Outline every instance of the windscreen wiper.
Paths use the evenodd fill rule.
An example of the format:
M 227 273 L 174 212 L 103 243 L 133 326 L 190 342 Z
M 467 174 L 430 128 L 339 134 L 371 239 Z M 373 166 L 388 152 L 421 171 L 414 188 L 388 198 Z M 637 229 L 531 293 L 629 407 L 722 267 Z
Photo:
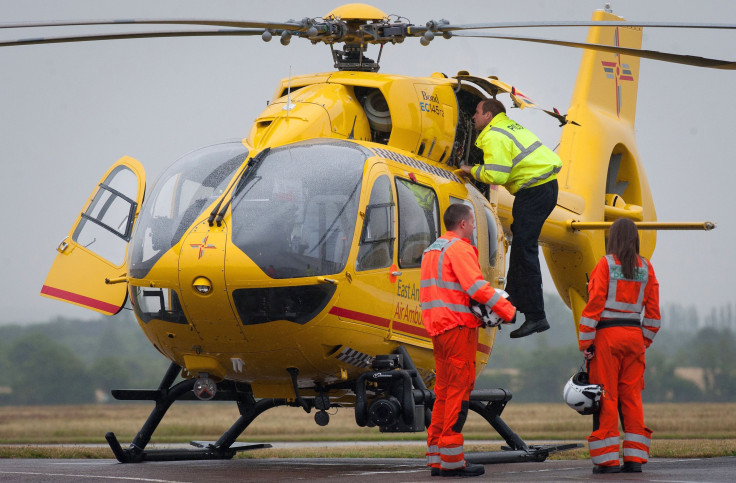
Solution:
M 250 180 L 253 174 L 271 148 L 266 148 L 254 157 L 250 159 L 245 168 L 240 173 L 236 182 L 231 185 L 231 187 L 236 186 L 235 193 L 249 180 Z M 212 210 L 208 219 L 208 225 L 212 226 L 216 223 L 218 227 L 220 227 L 225 214 L 232 201 L 232 196 L 223 207 L 222 204 L 228 193 L 226 192 L 224 196 L 222 196 L 213 210 Z

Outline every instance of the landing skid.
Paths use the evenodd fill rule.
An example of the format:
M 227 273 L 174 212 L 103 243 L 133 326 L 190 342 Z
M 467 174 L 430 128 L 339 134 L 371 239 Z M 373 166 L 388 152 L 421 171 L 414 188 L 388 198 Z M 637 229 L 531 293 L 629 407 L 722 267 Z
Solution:
M 237 452 L 251 450 L 268 448 L 273 447 L 269 444 L 256 444 L 234 443 L 231 447 L 226 449 L 218 448 L 215 443 L 193 441 L 189 444 L 199 449 L 185 450 L 171 449 L 149 450 L 145 450 L 133 453 L 129 449 L 123 450 L 113 432 L 106 433 L 106 439 L 112 450 L 117 460 L 122 463 L 128 463 L 148 461 L 174 461 L 197 460 L 208 460 L 231 459 Z
M 155 406 L 145 423 L 127 449 L 122 448 L 113 432 L 108 432 L 105 436 L 117 460 L 122 463 L 137 463 L 145 461 L 164 461 L 230 459 L 238 452 L 257 449 L 270 448 L 271 444 L 253 444 L 235 443 L 235 441 L 253 420 L 265 411 L 274 407 L 292 404 L 284 399 L 262 399 L 256 402 L 248 387 L 227 381 L 219 384 L 214 400 L 225 400 L 236 401 L 241 417 L 215 442 L 191 442 L 196 449 L 172 449 L 150 450 L 145 449 L 153 433 L 172 404 L 177 400 L 195 400 L 192 390 L 195 380 L 187 380 L 171 386 L 182 368 L 173 362 L 169 367 L 157 390 L 113 390 L 112 395 L 117 400 L 151 400 L 155 402 Z
M 219 382 L 213 400 L 237 402 L 240 418 L 214 442 L 192 442 L 194 449 L 146 449 L 153 433 L 172 404 L 178 400 L 196 400 L 193 390 L 196 380 L 192 379 L 173 384 L 182 368 L 178 364 L 171 363 L 157 390 L 112 390 L 114 399 L 131 401 L 150 400 L 156 403 L 148 418 L 127 449 L 123 449 L 113 432 L 108 432 L 105 437 L 117 460 L 122 463 L 137 463 L 145 461 L 170 461 L 232 459 L 238 452 L 272 447 L 268 444 L 255 444 L 235 443 L 237 439 L 258 416 L 269 409 L 280 406 L 302 407 L 308 413 L 313 407 L 319 410 L 315 417 L 317 424 L 328 424 L 329 416 L 325 419 L 323 413 L 332 406 L 326 392 L 331 388 L 321 388 L 319 397 L 300 397 L 297 382 L 298 369 L 294 368 L 289 371 L 294 383 L 295 399 L 281 399 L 271 398 L 256 400 L 249 385 L 230 381 Z M 398 422 L 379 424 L 381 432 L 421 432 L 430 424 L 434 393 L 427 389 L 407 351 L 401 346 L 396 352 L 402 362 L 398 367 L 363 373 L 351 387 L 356 395 L 356 421 L 360 427 L 370 424 L 368 402 L 365 385 L 375 386 L 373 379 L 395 381 L 394 387 L 404 394 L 389 405 L 401 404 L 400 416 Z M 542 445 L 527 445 L 500 417 L 512 394 L 504 389 L 474 390 L 470 397 L 470 409 L 482 416 L 506 442 L 507 446 L 496 452 L 464 453 L 466 460 L 471 463 L 487 464 L 516 462 L 543 461 L 552 453 L 582 447 L 582 444 Z
M 559 445 L 548 445 L 528 446 L 526 451 L 514 450 L 508 447 L 502 447 L 502 451 L 469 453 L 465 453 L 465 460 L 470 463 L 477 464 L 494 464 L 505 463 L 528 462 L 543 462 L 552 453 L 579 448 L 583 446 L 579 442 Z
M 501 451 L 472 453 L 466 452 L 465 457 L 467 462 L 477 464 L 489 464 L 523 462 L 543 462 L 551 453 L 583 447 L 578 443 L 573 443 L 557 445 L 527 445 L 500 417 L 501 413 L 512 396 L 510 392 L 503 389 L 491 389 L 489 390 L 476 390 L 471 392 L 470 399 L 470 409 L 483 417 L 505 441 L 508 446 L 503 446 Z

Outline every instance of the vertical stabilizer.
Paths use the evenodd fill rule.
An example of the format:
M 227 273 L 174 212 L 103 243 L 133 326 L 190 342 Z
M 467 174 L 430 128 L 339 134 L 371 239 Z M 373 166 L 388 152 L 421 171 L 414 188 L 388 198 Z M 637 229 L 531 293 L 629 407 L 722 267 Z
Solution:
M 569 111 L 581 109 L 596 109 L 609 113 L 617 118 L 634 124 L 636 109 L 640 59 L 636 57 L 613 54 L 586 49 L 583 54 Z M 642 27 L 591 27 L 587 37 L 587 43 L 627 47 L 641 49 Z M 625 21 L 625 19 L 608 12 L 599 10 L 593 13 L 593 21 Z
M 569 124 L 563 128 L 559 151 L 564 166 L 558 177 L 560 192 L 557 209 L 550 218 L 550 228 L 565 220 L 596 221 L 611 221 L 624 217 L 637 221 L 655 221 L 656 216 L 647 179 L 641 164 L 636 146 L 634 132 L 640 61 L 638 57 L 584 50 L 567 118 L 581 124 L 577 126 Z M 553 235 L 545 240 L 544 252 L 552 277 L 561 296 L 573 310 L 576 327 L 587 298 L 586 278 L 601 256 L 605 255 L 605 230 L 594 230 L 570 233 L 565 238 Z M 618 46 L 641 49 L 642 27 L 590 27 L 587 39 L 588 43 Z M 653 250 L 656 238 L 655 231 L 641 232 L 641 254 L 649 258 Z M 606 11 L 595 11 L 592 18 L 597 21 L 624 21 L 624 19 Z

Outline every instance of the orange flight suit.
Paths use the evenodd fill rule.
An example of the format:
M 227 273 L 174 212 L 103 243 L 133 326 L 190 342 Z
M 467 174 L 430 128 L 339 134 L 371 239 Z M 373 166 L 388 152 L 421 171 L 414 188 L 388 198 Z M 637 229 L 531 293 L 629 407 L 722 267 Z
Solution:
M 515 312 L 514 306 L 496 292 L 490 283 L 484 280 L 479 266 L 477 249 L 470 244 L 469 240 L 460 238 L 453 231 L 448 231 L 425 250 L 422 260 L 420 294 L 423 322 L 433 342 L 436 371 L 435 398 L 427 443 L 427 465 L 449 471 L 465 467 L 462 430 L 469 407 L 469 397 L 474 385 L 479 321 L 470 310 L 470 298 L 488 305 L 506 321 L 511 320 Z
M 594 356 L 589 363 L 589 379 L 591 384 L 602 384 L 604 392 L 601 402 L 600 413 L 594 416 L 594 430 L 588 438 L 589 450 L 593 464 L 603 466 L 617 466 L 619 462 L 618 408 L 620 408 L 622 424 L 624 429 L 623 462 L 647 463 L 652 431 L 644 425 L 641 392 L 644 386 L 645 353 L 660 327 L 659 286 L 651 263 L 643 257 L 639 257 L 633 280 L 624 278 L 619 260 L 614 255 L 607 255 L 601 259 L 592 272 L 588 287 L 589 299 L 581 317 L 579 335 L 579 347 L 581 351 L 594 347 Z

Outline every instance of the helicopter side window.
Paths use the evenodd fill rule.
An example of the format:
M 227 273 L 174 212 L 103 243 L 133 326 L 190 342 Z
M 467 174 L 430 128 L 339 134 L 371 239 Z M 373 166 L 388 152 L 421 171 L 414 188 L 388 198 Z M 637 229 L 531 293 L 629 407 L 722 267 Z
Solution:
M 154 288 L 131 286 L 130 289 L 131 300 L 134 311 L 140 320 L 147 323 L 154 319 L 169 322 L 184 324 L 188 323 L 183 311 L 178 297 L 176 291 L 165 288 Z
M 434 191 L 429 187 L 400 178 L 396 178 L 396 182 L 399 210 L 399 266 L 403 268 L 420 267 L 423 251 L 438 237 L 439 229 L 439 211 L 437 197 Z
M 485 207 L 484 209 L 486 218 L 489 244 L 489 263 L 491 267 L 495 267 L 496 263 L 496 257 L 498 249 L 498 231 L 495 217 L 489 208 Z
M 84 213 L 73 235 L 73 240 L 96 254 L 118 266 L 123 265 L 127 244 L 130 239 L 133 220 L 137 206 L 135 199 L 138 186 L 137 176 L 130 169 L 124 166 L 119 166 L 101 183 L 94 198 Z
M 387 267 L 391 265 L 393 258 L 393 250 L 395 237 L 394 230 L 395 205 L 388 175 L 381 175 L 374 184 L 366 211 L 360 245 L 356 263 L 356 270 L 360 271 Z
M 470 207 L 473 212 L 474 217 L 477 221 L 477 216 L 476 216 L 473 204 L 469 200 L 465 200 L 458 198 L 450 196 L 450 204 L 463 204 Z M 477 222 L 473 232 L 470 241 L 472 245 L 477 247 Z

